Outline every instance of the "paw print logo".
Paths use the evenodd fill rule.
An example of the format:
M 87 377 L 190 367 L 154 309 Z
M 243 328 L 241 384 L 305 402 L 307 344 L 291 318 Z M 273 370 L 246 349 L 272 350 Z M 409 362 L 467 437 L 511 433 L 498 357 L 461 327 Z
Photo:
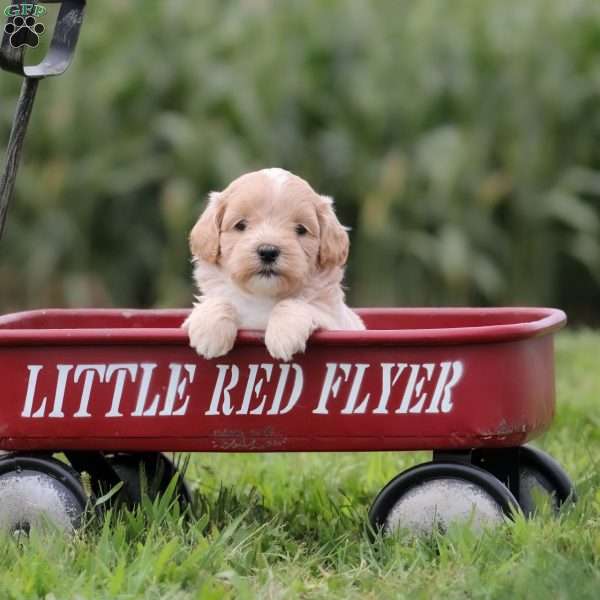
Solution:
M 26 45 L 34 49 L 39 43 L 39 36 L 44 33 L 46 27 L 41 23 L 37 23 L 34 16 L 30 15 L 26 17 L 17 16 L 10 22 L 5 25 L 4 32 L 10 36 L 10 45 L 16 48 Z

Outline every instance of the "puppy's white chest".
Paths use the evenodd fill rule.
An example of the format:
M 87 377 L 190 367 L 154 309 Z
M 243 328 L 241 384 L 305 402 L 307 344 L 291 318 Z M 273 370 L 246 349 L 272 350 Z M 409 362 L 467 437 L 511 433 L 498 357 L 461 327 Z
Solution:
M 276 303 L 274 299 L 263 297 L 255 297 L 247 295 L 235 295 L 231 299 L 238 313 L 240 321 L 239 327 L 243 329 L 256 329 L 265 330 L 271 313 Z

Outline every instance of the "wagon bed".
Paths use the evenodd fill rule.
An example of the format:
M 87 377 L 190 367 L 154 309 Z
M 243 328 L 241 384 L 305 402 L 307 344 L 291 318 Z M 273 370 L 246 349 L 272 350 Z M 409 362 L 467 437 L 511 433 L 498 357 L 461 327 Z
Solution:
M 305 351 L 286 364 L 269 357 L 259 331 L 241 331 L 234 349 L 226 356 L 206 361 L 194 353 L 181 326 L 188 310 L 40 310 L 0 316 L 0 378 L 3 383 L 3 398 L 0 407 L 0 449 L 11 450 L 212 451 L 326 451 L 452 449 L 487 447 L 514 447 L 525 443 L 550 427 L 554 409 L 553 333 L 565 324 L 565 314 L 555 309 L 527 308 L 464 309 L 359 309 L 368 330 L 316 332 Z

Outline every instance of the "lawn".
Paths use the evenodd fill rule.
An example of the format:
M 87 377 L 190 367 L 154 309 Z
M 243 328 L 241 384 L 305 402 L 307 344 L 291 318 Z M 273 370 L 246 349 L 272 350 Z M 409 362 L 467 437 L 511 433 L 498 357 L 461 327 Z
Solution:
M 537 442 L 563 465 L 577 484 L 580 501 L 556 519 L 547 511 L 529 522 L 522 519 L 476 538 L 467 528 L 459 528 L 442 538 L 402 543 L 393 539 L 371 545 L 363 528 L 369 504 L 379 489 L 400 470 L 427 457 L 419 454 L 387 454 L 195 455 L 191 461 L 187 476 L 196 496 L 196 517 L 189 521 L 169 509 L 165 501 L 146 506 L 134 513 L 111 514 L 103 524 L 92 523 L 72 540 L 55 535 L 34 535 L 24 542 L 4 540 L 0 561 L 0 598 L 92 599 L 107 598 L 217 599 L 222 598 L 361 598 L 508 598 L 598 598 L 600 587 L 600 472 L 597 459 L 600 449 L 600 333 L 580 332 L 559 335 L 557 345 L 558 408 L 554 428 Z

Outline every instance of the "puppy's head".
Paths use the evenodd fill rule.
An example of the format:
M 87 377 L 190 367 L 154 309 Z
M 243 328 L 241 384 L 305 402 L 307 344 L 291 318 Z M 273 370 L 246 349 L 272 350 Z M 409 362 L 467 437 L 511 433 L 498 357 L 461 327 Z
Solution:
M 317 194 L 304 180 L 282 169 L 265 169 L 244 175 L 235 180 L 224 191 L 210 193 L 208 205 L 190 234 L 190 247 L 195 258 L 216 264 L 240 287 L 250 293 L 281 298 L 291 295 L 303 287 L 309 279 L 321 270 L 343 266 L 347 260 L 349 243 L 346 231 L 335 215 L 331 198 Z

